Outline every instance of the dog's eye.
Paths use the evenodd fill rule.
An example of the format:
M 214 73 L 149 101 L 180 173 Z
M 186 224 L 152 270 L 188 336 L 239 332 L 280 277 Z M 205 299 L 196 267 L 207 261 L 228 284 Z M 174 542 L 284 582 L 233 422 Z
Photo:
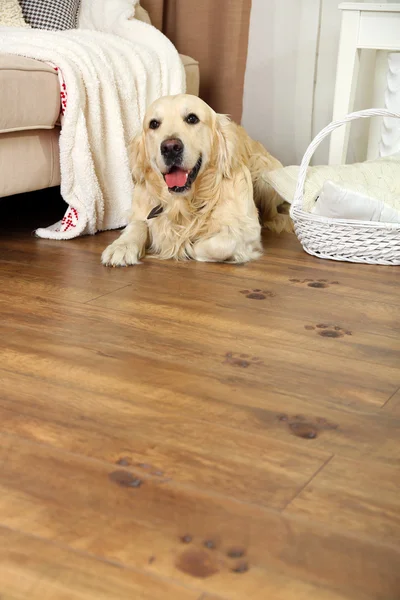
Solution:
M 159 128 L 161 123 L 158 120 L 154 119 L 150 121 L 149 125 L 150 129 L 152 129 L 154 130 Z
M 198 123 L 199 123 L 200 119 L 198 118 L 196 114 L 192 113 L 188 115 L 185 120 L 188 124 L 194 125 Z

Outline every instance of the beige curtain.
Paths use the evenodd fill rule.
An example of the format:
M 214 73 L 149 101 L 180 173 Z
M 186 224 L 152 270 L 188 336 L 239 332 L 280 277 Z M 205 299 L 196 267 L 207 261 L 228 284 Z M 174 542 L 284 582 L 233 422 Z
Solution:
M 236 122 L 241 122 L 244 76 L 247 54 L 251 0 L 141 0 L 141 4 L 150 14 L 153 24 L 162 31 L 175 45 L 180 53 L 189 55 L 200 62 L 201 81 L 200 96 L 218 112 L 230 114 Z

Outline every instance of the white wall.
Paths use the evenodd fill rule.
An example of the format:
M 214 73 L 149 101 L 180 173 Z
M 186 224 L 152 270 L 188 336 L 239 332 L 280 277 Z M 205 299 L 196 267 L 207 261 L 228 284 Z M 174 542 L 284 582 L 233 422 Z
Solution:
M 248 55 L 245 83 L 243 116 L 242 122 L 251 136 L 262 141 L 270 151 L 286 164 L 298 162 L 310 138 L 312 129 L 312 109 L 314 82 L 315 58 L 317 50 L 320 0 L 253 0 L 252 6 Z
M 338 8 L 339 0 L 253 0 L 250 27 L 249 49 L 245 81 L 244 108 L 242 122 L 252 137 L 258 139 L 285 164 L 299 164 L 307 146 L 315 135 L 331 121 L 341 17 L 341 12 Z M 373 80 L 373 53 L 364 50 L 361 62 L 360 82 L 355 109 L 370 107 L 372 102 Z M 364 160 L 369 123 L 364 121 L 354 124 L 350 141 L 349 160 Z M 328 140 L 319 149 L 314 157 L 314 163 L 327 163 Z

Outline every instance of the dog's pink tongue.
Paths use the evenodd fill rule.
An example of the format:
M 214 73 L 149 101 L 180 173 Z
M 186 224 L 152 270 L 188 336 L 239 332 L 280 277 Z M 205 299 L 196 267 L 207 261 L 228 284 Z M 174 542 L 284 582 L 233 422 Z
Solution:
M 188 172 L 180 169 L 177 170 L 165 175 L 165 180 L 169 188 L 178 187 L 184 187 L 186 184 L 188 176 Z

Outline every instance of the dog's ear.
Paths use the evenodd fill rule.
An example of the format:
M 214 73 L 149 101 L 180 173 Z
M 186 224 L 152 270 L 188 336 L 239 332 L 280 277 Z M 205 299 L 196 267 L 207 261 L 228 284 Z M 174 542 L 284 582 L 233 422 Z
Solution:
M 239 161 L 237 152 L 238 138 L 235 125 L 226 114 L 217 114 L 216 118 L 215 141 L 215 152 L 217 167 L 224 177 L 229 178 L 232 176 L 232 172 L 238 164 Z
M 145 144 L 144 139 L 144 134 L 138 134 L 132 141 L 129 147 L 129 157 L 131 169 L 132 176 L 135 183 L 138 184 L 143 183 L 145 178 L 146 152 Z

